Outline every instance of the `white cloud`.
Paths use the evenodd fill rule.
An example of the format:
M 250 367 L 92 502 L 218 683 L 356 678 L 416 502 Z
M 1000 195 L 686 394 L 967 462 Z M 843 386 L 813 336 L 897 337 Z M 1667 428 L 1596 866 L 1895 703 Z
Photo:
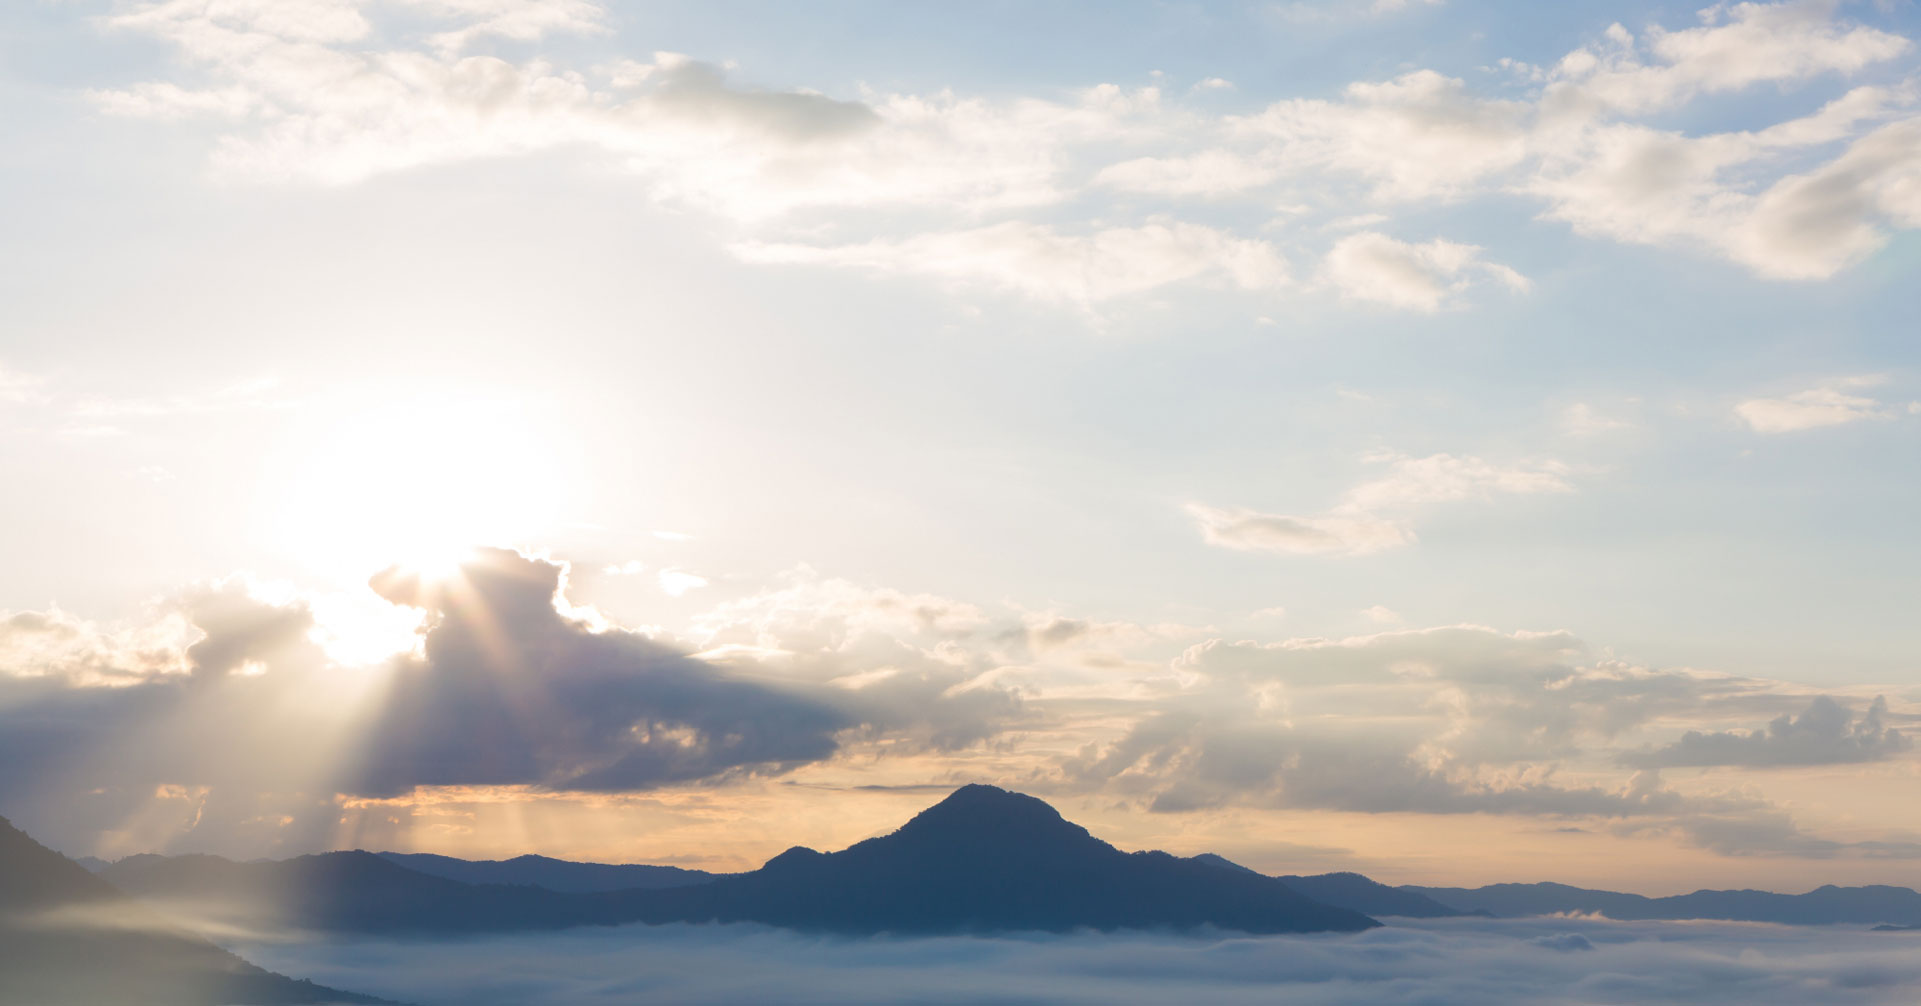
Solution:
M 1389 81 L 1349 84 L 1341 101 L 1299 99 L 1276 102 L 1258 114 L 1227 122 L 1231 135 L 1263 144 L 1264 156 L 1291 169 L 1324 172 L 1332 179 L 1359 177 L 1372 183 L 1371 194 L 1384 201 L 1403 201 L 1453 197 L 1465 193 L 1471 185 L 1490 174 L 1518 165 L 1526 155 L 1528 106 L 1523 102 L 1470 97 L 1463 81 L 1421 69 Z
M 1141 293 L 1181 281 L 1210 278 L 1244 290 L 1274 289 L 1287 283 L 1287 265 L 1271 245 L 1191 223 L 1152 223 L 1138 228 L 1111 228 L 1087 234 L 1065 234 L 1038 224 L 1009 222 L 966 231 L 924 234 L 905 239 L 839 246 L 745 243 L 735 247 L 736 254 L 750 262 L 848 265 L 880 272 L 901 272 L 1002 288 L 1040 299 L 1086 305 L 1117 297 Z
M 1572 436 L 1586 437 L 1633 429 L 1635 424 L 1603 413 L 1592 405 L 1584 402 L 1575 402 L 1563 409 L 1560 415 L 1560 423 L 1563 431 Z
M 1143 157 L 1110 165 L 1100 170 L 1093 179 L 1093 184 L 1126 192 L 1176 197 L 1221 197 L 1240 193 L 1263 186 L 1274 180 L 1279 171 L 1275 166 L 1225 150 L 1215 149 L 1179 157 Z
M 1906 53 L 1911 44 L 1907 39 L 1872 28 L 1835 22 L 1833 2 L 1802 2 L 1717 4 L 1701 11 L 1702 25 L 1674 32 L 1651 26 L 1643 44 L 1618 23 L 1607 30 L 1604 43 L 1573 50 L 1554 68 L 1547 100 L 1550 108 L 1590 110 L 1595 105 L 1626 113 L 1664 108 L 1700 93 L 1728 93 L 1759 83 L 1797 81 L 1827 73 L 1849 74 Z M 1654 60 L 1643 60 L 1641 48 Z
M 1879 376 L 1866 375 L 1827 382 L 1818 387 L 1773 398 L 1753 398 L 1738 403 L 1733 410 L 1753 431 L 1763 433 L 1782 433 L 1842 425 L 1872 418 L 1892 418 L 1894 412 L 1875 399 L 1851 391 L 1883 382 Z
M 1529 282 L 1512 268 L 1496 263 L 1479 261 L 1481 248 L 1438 239 L 1422 244 L 1406 243 L 1376 232 L 1360 232 L 1340 239 L 1328 254 L 1325 267 L 1328 280 L 1347 297 L 1383 303 L 1402 308 L 1428 312 L 1439 310 L 1479 278 L 1489 278 L 1514 291 L 1526 291 Z
M 1783 156 L 1843 140 L 1912 100 L 1909 93 L 1865 86 L 1851 91 L 1811 115 L 1754 132 L 1690 136 L 1636 124 L 1593 125 L 1555 139 L 1540 173 L 1524 187 L 1550 201 L 1546 216 L 1570 223 L 1578 232 L 1641 244 L 1689 244 L 1718 252 L 1764 275 L 1788 279 L 1822 279 L 1866 256 L 1885 240 L 1879 225 L 1884 218 L 1909 227 L 1920 218 L 1904 200 L 1905 181 L 1921 169 L 1921 119 L 1887 125 L 1857 141 L 1838 158 L 1807 174 L 1782 176 L 1757 194 L 1736 178 L 1754 175 Z
M 668 568 L 659 571 L 657 575 L 658 582 L 662 590 L 672 596 L 679 597 L 693 590 L 708 586 L 710 581 L 706 578 L 677 568 Z
M 1365 514 L 1329 514 L 1317 516 L 1293 516 L 1264 513 L 1242 508 L 1218 508 L 1195 503 L 1186 508 L 1199 524 L 1205 543 L 1246 551 L 1270 551 L 1300 554 L 1365 555 L 1397 547 L 1414 541 L 1413 532 L 1402 523 Z
M 1844 19 L 1832 3 L 1718 4 L 1682 30 L 1613 28 L 1543 70 L 1523 65 L 1517 90 L 1496 93 L 1426 68 L 1348 85 L 1334 98 L 1281 98 L 1250 114 L 1220 114 L 1205 97 L 1175 102 L 1156 88 L 1099 84 L 1065 96 L 1002 99 L 857 90 L 849 98 L 742 84 L 720 67 L 677 54 L 585 67 L 482 52 L 479 42 L 606 31 L 607 11 L 588 0 L 169 0 L 125 8 L 102 23 L 170 41 L 193 72 L 93 94 L 106 111 L 150 118 L 211 117 L 222 124 L 210 160 L 219 178 L 336 184 L 422 167 L 568 148 L 625 166 L 654 199 L 704 209 L 748 226 L 733 246 L 746 257 L 975 281 L 1044 300 L 1078 305 L 1195 281 L 1269 290 L 1285 280 L 1284 258 L 1314 253 L 1289 242 L 1339 220 L 1390 223 L 1408 207 L 1495 193 L 1525 194 L 1582 236 L 1697 250 L 1776 279 L 1824 279 L 1874 253 L 1895 229 L 1921 227 L 1921 135 L 1913 85 L 1856 87 L 1813 114 L 1700 136 L 1670 125 L 1688 101 L 1762 86 L 1809 87 L 1883 66 L 1913 51 L 1908 39 Z M 1348 298 L 1426 312 L 1446 308 L 1475 281 L 1525 289 L 1521 274 L 1456 241 L 1408 243 L 1371 231 L 1342 238 L 1325 257 L 1324 284 Z M 1232 226 L 1173 213 L 1189 197 L 1245 207 Z M 1278 238 L 1252 236 L 1279 218 L 1318 217 Z M 1366 15 L 1414 6 L 1413 0 L 1380 0 L 1343 9 Z M 1225 90 L 1226 81 L 1208 77 L 1187 93 Z M 1294 5 L 1319 18 L 1334 8 Z
M 1367 459 L 1390 465 L 1387 475 L 1353 486 L 1333 509 L 1319 515 L 1296 516 L 1192 503 L 1185 508 L 1200 526 L 1204 542 L 1229 548 L 1303 554 L 1366 555 L 1413 543 L 1417 538 L 1405 519 L 1380 516 L 1381 511 L 1402 511 L 1429 504 L 1512 495 L 1573 492 L 1566 465 L 1552 461 L 1515 466 L 1500 466 L 1477 457 L 1442 454 L 1418 457 L 1389 453 Z
M 1373 456 L 1370 460 L 1390 464 L 1388 476 L 1357 485 L 1345 495 L 1343 505 L 1368 510 L 1472 499 L 1488 499 L 1497 495 L 1525 495 L 1573 492 L 1573 487 L 1566 479 L 1568 466 L 1555 461 L 1509 466 L 1498 465 L 1477 457 L 1441 453 L 1419 458 L 1392 453 Z
M 607 30 L 606 11 L 600 4 L 586 0 L 388 0 L 443 18 L 463 18 L 468 22 L 464 27 L 431 35 L 430 42 L 444 51 L 454 52 L 465 48 L 479 38 L 491 36 L 517 41 L 534 41 L 550 33 L 599 33 Z

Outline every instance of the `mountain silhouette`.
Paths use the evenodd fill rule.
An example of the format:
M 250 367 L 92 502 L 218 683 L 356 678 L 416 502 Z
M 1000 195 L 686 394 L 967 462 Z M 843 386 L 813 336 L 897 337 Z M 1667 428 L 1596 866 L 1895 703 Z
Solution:
M 495 884 L 528 885 L 561 892 L 586 892 L 669 888 L 704 883 L 715 878 L 714 874 L 668 866 L 571 862 L 537 855 L 524 855 L 505 860 L 475 861 L 425 853 L 404 853 L 382 852 L 377 856 L 420 873 L 471 884 Z
M 1766 922 L 1803 925 L 1858 924 L 1887 924 L 1900 927 L 1921 926 L 1921 894 L 1908 888 L 1882 885 L 1855 887 L 1824 886 L 1798 896 L 1755 890 L 1700 890 L 1689 894 L 1655 898 L 1634 894 L 1580 888 L 1554 883 L 1517 884 L 1511 883 L 1474 888 L 1404 887 L 1462 911 L 1482 911 L 1499 916 L 1518 917 L 1568 912 L 1598 913 L 1615 920 L 1709 920 Z
M 140 1003 L 155 1006 L 212 1006 L 237 1002 L 267 1006 L 332 1003 L 383 1004 L 386 1000 L 344 992 L 268 972 L 178 927 L 74 862 L 39 844 L 0 818 L 0 1003 L 52 1006 Z
M 1379 925 L 1365 914 L 1311 900 L 1275 879 L 1155 852 L 1124 853 L 1090 834 L 1038 799 L 985 786 L 966 786 L 891 833 L 831 854 L 792 848 L 752 872 L 715 877 L 704 883 L 669 888 L 566 892 L 526 885 L 468 884 L 416 872 L 390 859 L 364 852 L 324 854 L 285 861 L 239 864 L 212 857 L 131 857 L 109 867 L 103 875 L 143 896 L 221 904 L 238 917 L 295 928 L 362 933 L 455 933 L 635 922 L 752 922 L 800 930 L 851 934 L 1221 928 L 1258 933 L 1361 930 Z
M 988 786 L 965 786 L 891 834 L 825 854 L 802 848 L 789 849 L 755 872 L 722 877 L 704 885 L 653 892 L 648 921 L 750 921 L 801 929 L 856 933 L 885 931 L 907 933 L 1096 929 L 1189 929 L 1208 926 L 1252 932 L 1355 931 L 1379 925 L 1366 915 L 1313 901 L 1271 878 L 1236 873 L 1161 852 L 1124 853 L 1096 838 L 1040 800 Z
M 1450 907 L 1418 892 L 1387 886 L 1358 873 L 1337 872 L 1312 876 L 1286 875 L 1276 877 L 1293 890 L 1317 901 L 1370 915 L 1421 918 L 1453 917 L 1469 913 Z M 1258 872 L 1213 853 L 1205 853 L 1192 857 L 1194 861 L 1258 876 Z

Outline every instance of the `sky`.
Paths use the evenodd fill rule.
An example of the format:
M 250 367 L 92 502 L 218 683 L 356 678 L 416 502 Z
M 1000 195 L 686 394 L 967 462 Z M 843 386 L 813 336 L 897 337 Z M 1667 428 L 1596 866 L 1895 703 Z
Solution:
M 596 3 L 591 0 L 28 0 L 0 16 L 0 576 L 0 814 L 69 855 L 207 851 L 246 859 L 351 847 L 748 869 L 794 843 L 831 850 L 889 830 L 960 783 L 988 782 L 1040 796 L 1120 847 L 1217 852 L 1272 873 L 1357 869 L 1383 880 L 1454 885 L 1549 879 L 1658 894 L 1712 887 L 1921 882 L 1918 761 L 1921 378 L 1913 336 L 1921 237 L 1921 15 L 1912 3 L 1530 4 L 1435 0 L 973 5 Z

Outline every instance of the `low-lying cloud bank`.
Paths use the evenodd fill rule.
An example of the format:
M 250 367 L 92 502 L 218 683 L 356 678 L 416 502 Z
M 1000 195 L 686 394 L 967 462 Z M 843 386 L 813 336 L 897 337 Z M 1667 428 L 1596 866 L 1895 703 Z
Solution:
M 709 1004 L 983 1002 L 1062 1004 L 1259 1003 L 1263 1004 L 1637 1002 L 1739 1003 L 1748 1006 L 1913 1002 L 1921 992 L 1921 934 L 1746 925 L 1631 923 L 1559 918 L 1524 920 L 1449 920 L 1390 927 L 1354 936 L 1184 938 L 1154 935 L 849 940 L 806 937 L 753 927 L 632 927 L 510 939 L 395 944 L 381 941 L 244 945 L 239 951 L 265 966 L 416 1003 L 480 1005 L 534 1002 L 570 1006 L 648 1001 Z

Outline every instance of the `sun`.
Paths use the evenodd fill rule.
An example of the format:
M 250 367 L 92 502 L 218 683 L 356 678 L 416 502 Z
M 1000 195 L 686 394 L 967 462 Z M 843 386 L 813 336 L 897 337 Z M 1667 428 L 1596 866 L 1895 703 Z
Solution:
M 415 391 L 366 395 L 341 403 L 293 445 L 273 536 L 282 551 L 313 568 L 355 579 L 397 564 L 432 579 L 451 574 L 475 546 L 524 543 L 558 525 L 571 502 L 574 488 L 561 463 L 565 438 L 546 428 L 516 400 L 469 393 Z

